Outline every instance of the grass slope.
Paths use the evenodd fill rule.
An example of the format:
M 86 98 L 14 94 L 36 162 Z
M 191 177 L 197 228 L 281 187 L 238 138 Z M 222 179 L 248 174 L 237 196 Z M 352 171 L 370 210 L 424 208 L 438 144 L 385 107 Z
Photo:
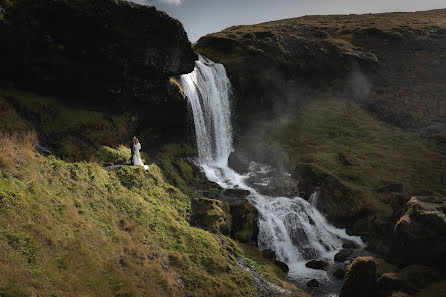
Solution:
M 22 116 L 12 104 L 3 97 L 0 101 L 0 192 L 0 295 L 9 297 L 16 296 L 184 296 L 192 294 L 196 296 L 258 296 L 257 286 L 250 273 L 238 264 L 236 258 L 243 257 L 273 282 L 291 290 L 298 296 L 306 296 L 303 292 L 282 280 L 284 274 L 271 261 L 263 259 L 258 250 L 237 243 L 228 237 L 190 226 L 189 220 L 192 213 L 190 197 L 167 182 L 161 169 L 153 163 L 148 171 L 131 166 L 109 171 L 103 170 L 97 161 L 72 163 L 53 156 L 45 157 L 35 153 L 34 146 L 37 142 L 37 136 L 28 118 Z M 88 111 L 79 110 L 68 118 L 64 131 L 71 131 L 68 127 L 76 127 L 80 122 L 89 123 L 89 127 L 97 127 L 96 134 L 110 126 L 101 126 L 105 116 Z M 98 155 L 101 163 L 118 163 L 129 158 L 129 151 L 124 145 L 115 149 L 101 145 L 94 153 Z M 181 168 L 188 172 L 188 167 L 179 158 L 173 159 L 172 155 L 186 149 L 179 145 L 166 146 L 163 157 L 165 166 L 176 170 L 170 178 L 177 178 Z M 40 108 L 54 99 L 39 97 L 26 105 L 29 110 L 35 103 L 40 120 L 48 116 Z M 69 117 L 72 110 L 60 105 L 58 111 Z M 45 125 L 45 129 L 58 130 L 60 125 Z M 15 92 L 14 98 L 27 93 Z M 58 105 L 57 98 L 50 106 Z M 170 161 L 178 164 L 171 166 Z

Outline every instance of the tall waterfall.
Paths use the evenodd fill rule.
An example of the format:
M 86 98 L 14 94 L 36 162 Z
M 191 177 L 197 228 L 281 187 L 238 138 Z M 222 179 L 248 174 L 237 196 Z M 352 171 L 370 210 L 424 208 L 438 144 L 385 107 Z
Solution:
M 199 154 L 200 162 L 216 161 L 224 164 L 232 150 L 232 129 L 230 121 L 231 113 L 230 114 L 229 98 L 231 89 L 231 85 L 223 65 L 214 63 L 210 60 L 200 55 L 193 72 L 189 74 L 181 76 L 181 84 L 186 93 L 192 108 L 195 128 L 196 133 L 197 147 Z
M 325 218 L 315 207 L 318 199 L 315 192 L 309 202 L 299 197 L 292 198 L 278 197 L 272 197 L 260 194 L 254 187 L 247 184 L 247 179 L 252 176 L 266 174 L 272 169 L 268 166 L 252 162 L 249 173 L 245 175 L 240 175 L 228 167 L 228 157 L 232 150 L 232 129 L 230 119 L 231 114 L 229 101 L 231 86 L 223 65 L 215 63 L 204 57 L 200 56 L 192 73 L 181 76 L 180 82 L 189 100 L 193 113 L 197 144 L 199 156 L 197 161 L 209 180 L 214 181 L 224 188 L 237 188 L 250 190 L 251 194 L 247 197 L 259 212 L 259 228 L 258 245 L 261 250 L 268 249 L 274 250 L 278 259 L 288 265 L 290 270 L 287 276 L 301 284 L 310 279 L 315 278 L 328 283 L 334 279 L 331 274 L 321 270 L 308 269 L 304 264 L 310 259 L 321 259 L 333 264 L 333 258 L 336 252 L 342 249 L 343 242 L 347 240 L 355 242 L 359 247 L 364 245 L 358 237 L 348 236 L 344 230 L 336 228 L 328 223 Z M 334 288 L 326 294 L 319 296 L 333 296 Z

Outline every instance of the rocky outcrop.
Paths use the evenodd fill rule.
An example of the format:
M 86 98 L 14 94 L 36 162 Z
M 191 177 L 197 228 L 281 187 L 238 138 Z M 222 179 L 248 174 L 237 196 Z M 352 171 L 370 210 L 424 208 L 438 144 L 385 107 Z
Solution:
M 378 284 L 380 292 L 384 294 L 387 292 L 402 292 L 410 294 L 413 294 L 421 290 L 434 281 L 438 279 L 440 275 L 430 267 L 413 265 L 404 268 L 397 272 L 386 273 L 381 276 L 378 280 Z
M 342 285 L 340 297 L 377 297 L 376 272 L 377 266 L 375 261 L 374 261 L 373 257 L 357 257 L 347 268 Z
M 0 79 L 17 87 L 30 89 L 89 102 L 110 102 L 119 101 L 122 106 L 131 101 L 165 101 L 169 84 L 169 77 L 192 71 L 197 57 L 193 50 L 181 23 L 154 8 L 120 0 L 82 0 L 66 1 L 58 0 L 28 1 L 6 1 L 0 23 L 0 36 L 2 40 L 0 75 Z
M 299 192 L 301 196 L 307 199 L 316 191 L 318 191 L 319 198 L 316 206 L 325 213 L 331 221 L 336 223 L 351 222 L 368 212 L 367 205 L 360 204 L 362 193 L 354 190 L 350 187 L 346 185 L 340 180 L 322 168 L 309 164 L 298 164 L 292 175 L 298 182 Z
M 398 242 L 398 252 L 406 262 L 437 265 L 443 267 L 446 263 L 446 218 L 445 214 L 446 210 L 446 199 L 441 197 L 429 196 L 414 196 L 408 202 L 404 213 L 396 223 L 394 229 L 395 235 Z
M 230 211 L 232 218 L 232 237 L 237 240 L 244 243 L 249 243 L 256 242 L 258 233 L 257 219 L 258 213 L 256 209 L 248 200 L 243 200 L 238 203 L 232 204 L 230 206 Z
M 211 232 L 224 234 L 226 235 L 230 235 L 231 229 L 231 220 L 229 204 L 218 200 L 203 198 L 196 198 L 191 201 L 192 216 L 191 214 L 191 223 L 195 225 L 203 228 Z

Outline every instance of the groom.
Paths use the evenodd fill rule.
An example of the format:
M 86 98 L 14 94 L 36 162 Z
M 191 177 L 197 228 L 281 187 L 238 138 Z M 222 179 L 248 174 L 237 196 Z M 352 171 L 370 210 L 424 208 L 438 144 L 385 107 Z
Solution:
M 134 149 L 136 142 L 136 138 L 137 140 L 136 136 L 133 136 L 133 137 L 130 143 L 131 153 L 131 157 L 129 161 L 132 166 L 134 162 Z

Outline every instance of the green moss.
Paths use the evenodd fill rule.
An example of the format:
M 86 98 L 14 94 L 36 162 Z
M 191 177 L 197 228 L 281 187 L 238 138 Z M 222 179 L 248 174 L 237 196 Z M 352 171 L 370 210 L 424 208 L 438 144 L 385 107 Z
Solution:
M 188 221 L 190 211 L 190 199 L 177 189 L 166 183 L 160 170 L 156 165 L 151 165 L 149 170 L 145 171 L 138 167 L 124 167 L 108 173 L 92 163 L 67 163 L 58 159 L 36 156 L 29 166 L 35 169 L 22 179 L 4 177 L 0 179 L 1 198 L 0 217 L 0 271 L 7 274 L 0 282 L 0 288 L 8 288 L 26 275 L 27 280 L 20 284 L 27 295 L 36 292 L 31 284 L 39 283 L 38 294 L 50 295 L 62 290 L 66 294 L 80 289 L 85 296 L 107 296 L 123 294 L 129 296 L 145 294 L 157 296 L 167 296 L 180 289 L 169 270 L 163 270 L 164 263 L 170 263 L 182 279 L 187 289 L 201 296 L 255 296 L 255 289 L 249 274 L 237 265 L 234 257 L 235 245 L 229 238 L 224 238 L 231 248 L 224 247 L 218 238 L 206 231 L 190 227 Z
M 158 155 L 157 154 L 156 160 L 163 172 L 167 180 L 173 185 L 189 195 L 195 196 L 197 195 L 193 189 L 191 189 L 190 185 L 196 177 L 193 175 L 193 170 L 189 164 L 185 162 L 184 158 L 196 156 L 197 153 L 195 149 L 185 144 L 181 144 L 171 143 L 163 147 Z
M 39 96 L 32 93 L 15 90 L 1 90 L 0 95 L 0 111 L 5 117 L 5 121 L 0 120 L 0 127 L 5 131 L 23 131 L 33 126 L 38 133 L 39 140 L 46 145 L 55 153 L 65 159 L 74 161 L 85 160 L 92 160 L 102 145 L 117 146 L 125 139 L 136 119 L 127 113 L 120 115 L 107 114 L 73 107 L 55 98 Z
M 131 152 L 130 148 L 121 145 L 117 149 L 113 149 L 109 147 L 105 146 L 102 146 L 97 153 L 97 157 L 98 161 L 102 164 L 124 164 L 128 163 L 131 157 Z

